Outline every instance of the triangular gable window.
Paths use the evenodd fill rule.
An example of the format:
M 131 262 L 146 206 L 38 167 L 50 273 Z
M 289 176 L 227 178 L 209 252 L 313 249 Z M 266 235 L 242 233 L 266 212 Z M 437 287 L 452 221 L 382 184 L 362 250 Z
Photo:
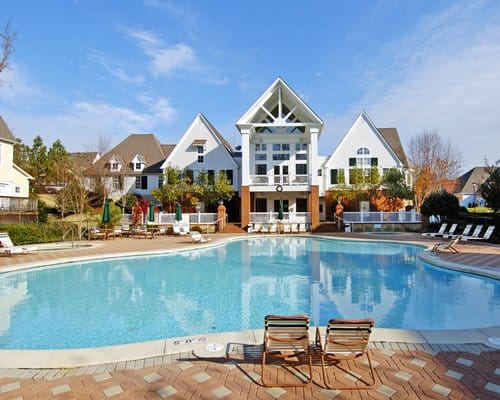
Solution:
M 131 162 L 131 169 L 134 171 L 142 171 L 144 168 L 146 163 L 143 157 L 138 154 L 133 158 L 133 159 Z

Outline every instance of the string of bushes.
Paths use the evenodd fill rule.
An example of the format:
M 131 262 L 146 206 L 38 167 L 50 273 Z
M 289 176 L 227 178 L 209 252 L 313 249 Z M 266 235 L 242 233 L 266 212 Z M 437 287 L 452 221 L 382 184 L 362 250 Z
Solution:
M 15 224 L 0 224 L 0 232 L 8 232 L 9 235 L 14 245 L 20 245 L 38 243 L 45 243 L 58 241 L 62 241 L 63 231 L 63 227 L 61 223 L 52 223 L 49 222 L 45 223 Z

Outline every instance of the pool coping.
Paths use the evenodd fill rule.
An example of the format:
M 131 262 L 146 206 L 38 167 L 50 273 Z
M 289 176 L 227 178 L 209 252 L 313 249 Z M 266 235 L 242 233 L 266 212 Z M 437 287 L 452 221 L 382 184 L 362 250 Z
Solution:
M 200 358 L 211 358 L 225 352 L 229 344 L 238 344 L 254 346 L 262 343 L 264 329 L 255 329 L 233 332 L 226 332 L 196 335 L 135 343 L 94 348 L 43 350 L 12 350 L 0 349 L 0 368 L 11 369 L 38 369 L 69 368 L 129 361 L 192 351 Z M 432 345 L 439 344 L 482 344 L 493 349 L 500 349 L 495 343 L 488 340 L 492 338 L 500 338 L 500 324 L 490 327 L 450 330 L 414 330 L 379 328 L 374 328 L 370 341 L 377 343 L 399 343 Z M 161 255 L 202 248 L 217 246 L 233 240 L 244 238 L 247 236 L 238 236 L 201 245 L 195 245 L 183 248 L 149 251 L 138 251 L 116 254 L 64 258 L 49 262 L 34 262 L 2 269 L 1 274 L 28 269 L 78 263 L 87 261 L 128 257 Z M 418 255 L 424 261 L 441 267 L 463 272 L 486 276 L 495 279 L 500 279 L 500 273 L 491 269 L 463 265 L 449 262 L 441 259 L 429 251 L 430 247 L 414 241 L 399 241 L 381 240 L 385 242 L 413 244 L 428 248 Z M 371 239 L 341 238 L 336 237 L 337 240 L 369 240 Z M 333 237 L 317 235 L 315 237 L 333 238 Z

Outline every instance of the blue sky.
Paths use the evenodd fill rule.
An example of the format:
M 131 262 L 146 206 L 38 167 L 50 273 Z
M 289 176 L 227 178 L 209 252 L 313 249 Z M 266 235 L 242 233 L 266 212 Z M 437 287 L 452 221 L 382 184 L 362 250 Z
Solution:
M 132 133 L 153 133 L 164 143 L 176 143 L 199 112 L 203 113 L 234 146 L 241 142 L 234 123 L 278 76 L 282 77 L 325 122 L 320 144 L 321 155 L 330 155 L 360 111 L 364 109 L 378 127 L 397 127 L 405 148 L 412 137 L 426 130 L 437 130 L 445 140 L 450 139 L 463 156 L 463 172 L 472 167 L 484 165 L 485 156 L 491 163 L 500 158 L 500 1 L 453 0 L 411 1 L 259 1 L 188 1 L 142 0 L 105 1 L 91 0 L 1 0 L 0 25 L 9 22 L 17 37 L 10 70 L 0 76 L 0 113 L 15 135 L 30 146 L 35 135 L 40 135 L 48 146 L 59 137 L 69 151 L 86 151 L 96 146 L 99 136 L 109 137 L 113 145 Z

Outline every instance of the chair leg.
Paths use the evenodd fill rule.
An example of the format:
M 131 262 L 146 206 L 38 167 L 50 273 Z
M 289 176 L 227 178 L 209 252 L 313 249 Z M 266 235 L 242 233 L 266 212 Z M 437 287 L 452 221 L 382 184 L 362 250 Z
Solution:
M 262 366 L 261 379 L 264 386 L 269 387 L 304 387 L 309 386 L 312 382 L 312 354 L 310 350 L 307 351 L 308 364 L 309 376 L 307 381 L 299 383 L 270 383 L 265 380 L 265 370 L 267 355 L 267 351 L 264 350 L 262 353 Z
M 321 357 L 323 377 L 326 388 L 333 390 L 366 390 L 371 389 L 375 386 L 376 380 L 375 375 L 369 354 L 370 349 L 367 349 L 365 353 L 368 361 L 369 371 L 371 382 L 369 383 L 364 381 L 366 384 L 363 386 L 354 386 L 334 387 L 330 382 L 326 369 L 325 362 L 325 358 L 323 353 L 321 353 Z

